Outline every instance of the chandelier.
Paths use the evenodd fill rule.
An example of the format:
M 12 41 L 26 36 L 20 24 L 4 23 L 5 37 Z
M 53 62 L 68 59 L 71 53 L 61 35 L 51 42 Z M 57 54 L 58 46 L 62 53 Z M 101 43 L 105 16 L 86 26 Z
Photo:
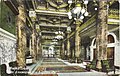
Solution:
M 75 7 L 70 10 L 69 9 L 68 15 L 69 20 L 70 19 L 74 18 L 72 19 L 77 20 L 78 19 L 79 20 L 83 20 L 84 18 L 84 16 L 88 16 L 87 8 L 88 0 L 81 0 L 83 1 L 77 0 L 74 2 L 72 0 L 68 0 L 69 5 L 74 4 L 75 4 Z
M 58 40 L 54 38 L 53 37 L 51 44 L 54 45 L 58 44 Z
M 59 30 L 59 31 L 54 33 L 56 34 L 55 39 L 56 39 L 60 40 L 64 38 L 63 35 L 64 33 L 63 32 Z

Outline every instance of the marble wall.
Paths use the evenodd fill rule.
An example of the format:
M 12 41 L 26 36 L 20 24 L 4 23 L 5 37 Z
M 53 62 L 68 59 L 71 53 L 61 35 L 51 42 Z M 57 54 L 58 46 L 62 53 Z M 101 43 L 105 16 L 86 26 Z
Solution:
M 1 63 L 2 64 L 6 64 L 12 61 L 15 61 L 16 59 L 16 37 L 12 34 L 6 31 L 1 28 L 0 29 L 0 57 L 1 61 L 0 59 Z

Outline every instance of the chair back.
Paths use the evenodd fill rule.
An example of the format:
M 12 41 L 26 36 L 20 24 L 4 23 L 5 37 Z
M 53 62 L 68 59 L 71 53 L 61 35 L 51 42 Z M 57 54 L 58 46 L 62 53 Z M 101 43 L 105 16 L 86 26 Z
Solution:
M 7 71 L 6 73 L 7 67 L 5 64 L 1 64 L 3 65 L 0 65 L 0 69 L 1 73 L 2 76 L 7 76 Z

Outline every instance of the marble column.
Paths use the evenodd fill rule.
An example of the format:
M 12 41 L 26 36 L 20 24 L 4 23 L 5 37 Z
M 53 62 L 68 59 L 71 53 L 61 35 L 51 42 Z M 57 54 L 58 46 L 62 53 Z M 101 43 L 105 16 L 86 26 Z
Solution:
M 29 44 L 30 56 L 32 53 L 32 37 L 30 36 Z
M 69 59 L 70 55 L 70 43 L 69 34 L 68 32 L 67 39 L 67 56 Z
M 38 37 L 37 40 L 37 58 L 38 60 L 41 56 L 40 57 L 41 52 L 40 47 L 41 46 L 40 43 L 40 37 Z
M 32 34 L 32 50 L 33 62 L 35 63 L 36 62 L 37 52 L 37 47 L 36 36 L 35 25 L 33 25 Z
M 107 2 L 106 0 L 102 1 L 99 1 L 99 2 L 98 6 L 99 5 L 98 9 L 98 13 L 97 17 L 98 15 L 97 22 L 98 20 L 97 25 L 97 30 L 96 45 L 96 51 L 97 49 L 96 53 L 97 51 L 96 55 L 97 53 L 97 58 L 98 60 L 96 68 L 101 69 L 102 69 L 101 60 L 106 60 L 107 58 L 107 34 L 108 30 L 107 19 L 108 15 Z
M 39 57 L 42 57 L 42 45 L 40 40 L 40 43 L 39 43 Z M 40 39 L 41 40 L 41 39 Z
M 78 29 L 81 23 L 81 21 L 77 20 L 76 21 L 76 27 L 75 32 L 76 30 L 75 35 L 75 56 L 78 60 L 80 56 L 80 41 L 81 39 L 80 38 Z
M 24 1 L 18 0 L 19 4 L 18 8 L 19 12 L 19 14 L 16 19 L 17 19 L 16 25 L 17 27 L 17 52 L 16 56 L 17 54 L 17 59 L 18 67 L 23 68 L 26 66 L 25 59 L 26 43 L 26 30 L 25 32 L 26 18 L 25 8 L 23 2 Z
M 62 42 L 62 47 L 61 54 L 61 58 L 64 59 L 65 55 L 64 44 L 64 42 Z
M 42 56 L 42 37 L 40 33 L 40 37 L 39 46 L 39 54 L 41 58 Z

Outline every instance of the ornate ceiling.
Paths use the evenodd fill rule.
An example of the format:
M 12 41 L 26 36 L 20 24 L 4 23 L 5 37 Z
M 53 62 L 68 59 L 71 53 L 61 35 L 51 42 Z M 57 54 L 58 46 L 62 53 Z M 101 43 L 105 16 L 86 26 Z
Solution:
M 39 24 L 41 31 L 42 35 L 42 39 L 45 40 L 52 41 L 52 39 L 56 36 L 55 32 L 59 30 L 60 30 L 65 33 L 66 33 L 67 27 L 68 26 L 71 24 L 74 26 L 71 26 L 73 31 L 75 27 L 74 25 L 74 21 L 73 20 L 69 20 L 68 17 L 67 12 L 68 14 L 68 12 L 71 8 L 72 7 L 76 5 L 72 4 L 68 4 L 68 0 L 28 0 L 30 1 L 26 0 L 25 1 L 26 6 L 28 10 L 28 11 L 32 9 L 33 11 L 34 9 L 37 15 L 37 23 Z M 91 1 L 89 1 L 88 7 L 87 9 L 89 13 L 89 16 L 82 21 L 85 22 L 97 12 L 93 9 L 96 7 L 97 7 L 95 2 Z
M 33 2 L 34 5 L 36 9 L 34 10 L 36 11 L 38 16 L 38 20 L 40 24 L 40 26 L 44 26 L 44 30 L 46 25 L 46 30 L 53 31 L 53 28 L 55 32 L 56 31 L 58 30 L 56 28 L 54 29 L 54 27 L 64 27 L 66 28 L 68 24 L 69 20 L 67 16 L 68 9 L 68 5 L 67 0 L 37 0 Z M 50 27 L 52 27 L 52 29 L 47 29 Z
M 44 39 L 49 41 L 51 40 L 52 42 L 52 39 L 56 36 L 55 32 L 60 30 L 61 31 L 65 33 L 66 33 L 67 26 L 71 23 L 69 22 L 73 22 L 70 20 L 69 20 L 67 15 L 69 8 L 68 0 L 28 0 L 30 1 L 26 0 L 25 2 L 27 5 L 25 6 L 29 9 L 27 10 L 31 10 L 32 9 L 36 11 L 38 24 L 39 24 L 42 35 L 42 39 Z

